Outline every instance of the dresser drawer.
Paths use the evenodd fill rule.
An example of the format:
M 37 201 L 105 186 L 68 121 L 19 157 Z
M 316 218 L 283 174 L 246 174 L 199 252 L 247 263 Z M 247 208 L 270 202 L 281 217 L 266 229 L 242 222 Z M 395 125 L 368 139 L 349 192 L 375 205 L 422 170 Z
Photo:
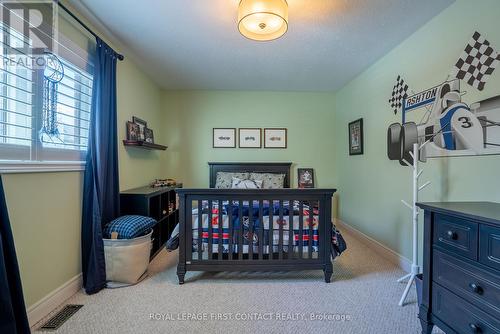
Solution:
M 500 319 L 494 317 L 482 311 L 478 308 L 439 285 L 435 283 L 433 285 L 433 299 L 432 297 L 433 308 L 432 313 L 438 318 L 458 333 L 464 333 L 500 334 Z
M 500 276 L 490 271 L 485 270 L 469 263 L 457 259 L 447 254 L 435 250 L 433 257 L 433 281 L 448 289 L 499 319 L 500 319 Z
M 478 246 L 478 224 L 474 222 L 452 216 L 437 214 L 435 214 L 434 239 L 434 244 L 455 253 L 473 260 L 477 260 Z
M 479 260 L 482 263 L 486 265 L 494 268 L 500 271 L 500 228 L 495 227 L 487 225 L 480 225 L 480 240 L 479 245 L 480 249 Z

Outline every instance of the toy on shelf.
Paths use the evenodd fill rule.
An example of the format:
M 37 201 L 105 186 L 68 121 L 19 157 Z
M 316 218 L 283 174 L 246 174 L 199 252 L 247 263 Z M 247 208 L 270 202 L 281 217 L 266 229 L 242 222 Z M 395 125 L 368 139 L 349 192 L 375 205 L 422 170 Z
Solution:
M 151 183 L 151 187 L 153 188 L 164 187 L 169 187 L 174 186 L 177 184 L 176 180 L 169 178 L 165 179 L 156 179 Z

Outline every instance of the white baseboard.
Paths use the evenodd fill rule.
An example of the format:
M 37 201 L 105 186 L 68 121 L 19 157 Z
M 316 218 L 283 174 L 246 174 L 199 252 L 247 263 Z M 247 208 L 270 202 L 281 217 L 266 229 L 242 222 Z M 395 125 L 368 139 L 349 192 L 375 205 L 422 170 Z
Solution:
M 57 308 L 61 305 L 68 299 L 78 292 L 82 287 L 82 274 L 79 274 L 74 277 L 58 288 L 53 291 L 36 303 L 28 308 L 27 312 L 28 314 L 28 320 L 31 328 L 32 327 L 39 322 Z
M 405 257 L 384 245 L 372 238 L 349 225 L 339 219 L 335 219 L 335 224 L 351 233 L 355 237 L 369 247 L 382 256 L 402 269 L 407 272 L 411 272 L 411 260 Z

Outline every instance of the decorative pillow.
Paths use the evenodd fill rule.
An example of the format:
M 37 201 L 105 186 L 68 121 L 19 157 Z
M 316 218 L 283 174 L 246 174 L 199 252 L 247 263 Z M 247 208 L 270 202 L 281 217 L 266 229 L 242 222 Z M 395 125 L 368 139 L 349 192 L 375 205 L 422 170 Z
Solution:
M 216 177 L 216 181 L 215 188 L 224 189 L 230 189 L 232 186 L 232 178 L 235 177 L 241 179 L 248 179 L 249 174 L 245 172 L 217 172 Z
M 136 215 L 126 215 L 118 218 L 112 221 L 105 226 L 103 233 L 104 238 L 110 239 L 113 232 L 117 232 L 118 234 L 117 239 L 130 239 L 138 237 L 143 235 L 151 229 L 157 222 L 155 219 L 149 217 Z
M 233 177 L 232 180 L 232 187 L 230 188 L 237 189 L 261 189 L 263 181 L 261 180 L 240 179 L 240 178 Z
M 259 180 L 263 181 L 263 185 L 262 186 L 263 189 L 273 189 L 284 188 L 284 182 L 285 174 L 265 173 L 250 173 L 250 175 L 249 179 L 252 180 Z

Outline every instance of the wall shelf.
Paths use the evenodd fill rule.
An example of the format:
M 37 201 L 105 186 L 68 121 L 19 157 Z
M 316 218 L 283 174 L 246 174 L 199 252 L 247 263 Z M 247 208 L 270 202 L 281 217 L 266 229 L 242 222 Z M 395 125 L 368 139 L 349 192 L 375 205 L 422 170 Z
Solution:
M 124 147 L 125 146 L 129 146 L 134 147 L 151 150 L 165 150 L 169 147 L 167 146 L 161 145 L 147 142 L 143 141 L 123 140 Z

